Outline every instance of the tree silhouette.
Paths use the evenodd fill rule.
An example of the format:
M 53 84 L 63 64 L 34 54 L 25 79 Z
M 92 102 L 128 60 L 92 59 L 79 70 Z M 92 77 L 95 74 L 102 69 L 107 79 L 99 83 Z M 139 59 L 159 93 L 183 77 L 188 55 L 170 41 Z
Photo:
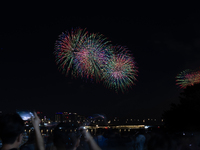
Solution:
M 168 129 L 172 131 L 189 131 L 200 130 L 199 127 L 200 106 L 200 84 L 196 84 L 193 86 L 189 86 L 181 93 L 180 94 L 180 102 L 181 103 L 177 104 L 172 103 L 170 109 L 171 110 L 168 110 L 163 113 L 163 117 L 165 124 L 167 128 Z

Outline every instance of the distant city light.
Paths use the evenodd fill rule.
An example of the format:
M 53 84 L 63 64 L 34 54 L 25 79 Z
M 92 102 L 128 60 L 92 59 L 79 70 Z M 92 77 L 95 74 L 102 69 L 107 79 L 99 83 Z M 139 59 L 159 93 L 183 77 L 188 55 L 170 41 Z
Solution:
M 61 112 L 56 112 L 56 114 L 64 114 Z

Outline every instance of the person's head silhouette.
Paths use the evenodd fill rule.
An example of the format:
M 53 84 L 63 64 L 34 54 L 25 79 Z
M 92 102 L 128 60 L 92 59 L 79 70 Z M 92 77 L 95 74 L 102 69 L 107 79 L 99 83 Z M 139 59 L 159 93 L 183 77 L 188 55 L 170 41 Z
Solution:
M 2 141 L 2 150 L 6 150 L 11 149 L 18 148 L 22 142 L 24 129 L 24 122 L 20 116 L 16 113 L 8 113 L 10 114 L 1 115 L 0 120 L 0 137 Z

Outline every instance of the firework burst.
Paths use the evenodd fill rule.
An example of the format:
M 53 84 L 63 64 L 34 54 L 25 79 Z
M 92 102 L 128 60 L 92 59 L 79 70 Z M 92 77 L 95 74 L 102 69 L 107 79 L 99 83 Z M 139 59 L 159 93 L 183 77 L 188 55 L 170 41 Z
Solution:
M 114 89 L 116 92 L 121 91 L 123 92 L 134 84 L 138 71 L 133 58 L 129 51 L 125 47 L 119 46 L 112 46 L 108 40 L 101 34 L 89 33 L 84 29 L 77 28 L 79 29 L 72 29 L 71 32 L 67 31 L 61 34 L 55 44 L 55 49 L 54 53 L 56 57 L 56 62 L 59 66 L 59 70 L 60 70 L 67 75 L 71 73 L 71 75 L 76 77 L 80 76 L 83 78 L 89 79 L 97 81 L 103 81 L 105 85 L 109 88 Z
M 138 71 L 133 58 L 130 54 L 126 48 L 119 46 L 115 47 L 112 47 L 115 49 L 115 53 L 113 55 L 108 61 L 106 65 L 104 66 L 103 73 L 104 84 L 108 87 L 115 90 L 117 93 L 120 89 L 120 91 L 124 92 L 124 90 L 125 90 L 133 85 L 134 85 L 134 80 L 135 82 Z
M 105 63 L 107 62 L 110 51 L 107 45 L 109 43 L 103 35 L 95 34 L 91 33 L 93 34 L 90 34 L 81 46 L 77 53 L 76 54 L 76 68 L 81 76 L 81 77 L 85 77 L 88 79 L 94 79 L 97 81 L 99 81 L 101 79 L 102 69 Z
M 83 44 L 86 39 L 87 33 L 88 33 L 85 29 L 81 29 L 80 28 L 76 29 L 72 29 L 71 32 L 67 31 L 66 32 L 59 35 L 59 39 L 56 41 L 55 45 L 55 49 L 54 53 L 56 57 L 56 62 L 58 66 L 59 64 L 59 70 L 62 70 L 63 73 L 67 73 L 65 74 L 67 75 L 70 69 L 74 69 L 73 64 L 74 66 L 75 53 L 80 49 L 79 47 Z
M 183 71 L 179 74 L 176 76 L 176 83 L 177 81 L 176 85 L 180 86 L 179 87 L 184 89 L 188 86 L 194 86 L 192 85 L 200 83 L 200 71 L 198 70 L 195 71 L 187 69 L 188 70 Z

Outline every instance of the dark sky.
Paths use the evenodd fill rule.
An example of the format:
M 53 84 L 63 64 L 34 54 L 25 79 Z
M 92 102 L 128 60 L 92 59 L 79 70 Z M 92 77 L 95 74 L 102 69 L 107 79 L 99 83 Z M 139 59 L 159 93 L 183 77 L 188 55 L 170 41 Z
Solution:
M 178 103 L 178 96 L 181 91 L 175 84 L 175 78 L 177 74 L 186 69 L 194 69 L 200 66 L 200 26 L 199 17 L 200 13 L 196 11 L 175 10 L 164 10 L 140 9 L 127 12 L 115 10 L 107 12 L 103 10 L 96 13 L 95 9 L 85 12 L 79 9 L 67 9 L 67 7 L 55 7 L 53 5 L 50 7 L 41 6 L 40 8 L 31 6 L 27 7 L 9 7 L 1 12 L 0 47 L 0 66 L 1 70 L 0 79 L 0 109 L 4 112 L 14 111 L 16 109 L 33 109 L 41 111 L 48 114 L 52 114 L 57 111 L 67 111 L 76 112 L 80 114 L 89 115 L 97 113 L 103 113 L 108 116 L 153 117 L 160 117 L 163 111 L 169 109 L 170 103 Z M 67 30 L 71 30 L 72 27 L 86 28 L 90 32 L 100 33 L 106 36 L 113 44 L 117 44 L 128 47 L 135 58 L 139 71 L 136 84 L 133 89 L 129 90 L 123 94 L 117 94 L 109 90 L 100 84 L 94 84 L 77 79 L 73 79 L 66 77 L 58 71 L 53 53 L 54 49 L 54 43 L 58 39 L 58 35 Z

